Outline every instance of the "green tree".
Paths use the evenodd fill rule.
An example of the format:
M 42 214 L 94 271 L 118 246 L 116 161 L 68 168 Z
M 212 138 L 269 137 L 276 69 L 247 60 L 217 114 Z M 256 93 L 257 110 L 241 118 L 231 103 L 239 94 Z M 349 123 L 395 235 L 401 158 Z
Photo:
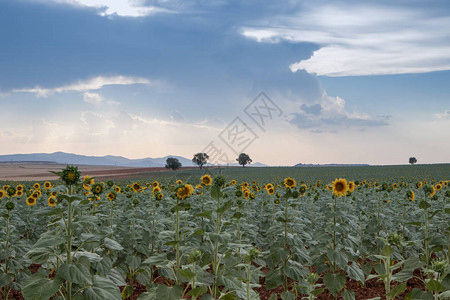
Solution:
M 252 160 L 249 156 L 249 155 L 245 153 L 241 153 L 237 159 L 235 160 L 239 162 L 238 163 L 244 167 L 245 167 L 246 164 L 250 164 L 252 161 Z
M 410 157 L 409 159 L 409 163 L 412 165 L 415 165 L 413 164 L 417 163 L 417 159 L 414 157 Z
M 182 165 L 180 161 L 176 158 L 170 157 L 168 159 L 167 157 L 165 168 L 169 168 L 173 170 L 179 169 Z
M 192 162 L 200 167 L 201 170 L 203 166 L 204 165 L 208 162 L 207 161 L 209 158 L 208 154 L 204 153 L 196 153 L 193 158 L 192 161 Z

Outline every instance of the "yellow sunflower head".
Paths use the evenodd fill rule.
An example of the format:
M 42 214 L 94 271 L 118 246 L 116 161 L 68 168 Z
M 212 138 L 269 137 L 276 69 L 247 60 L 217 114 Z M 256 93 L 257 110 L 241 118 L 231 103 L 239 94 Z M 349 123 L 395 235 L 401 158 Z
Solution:
M 439 183 L 437 185 L 436 183 L 435 189 L 438 191 L 442 189 L 442 185 L 443 184 Z
M 201 183 L 205 185 L 211 185 L 212 181 L 212 179 L 210 175 L 206 174 L 207 175 L 203 175 L 201 178 Z
M 40 189 L 40 184 L 39 183 L 35 183 L 33 186 L 34 189 Z
M 342 196 L 346 195 L 346 194 L 349 189 L 349 187 L 346 179 L 340 178 L 339 179 L 335 179 L 332 184 L 332 190 L 334 195 L 338 196 Z
M 285 187 L 290 189 L 296 186 L 296 182 L 293 178 L 289 177 L 288 177 L 284 179 L 284 183 Z
M 156 193 L 161 191 L 161 188 L 158 186 L 154 186 L 152 190 L 152 193 L 156 194 Z
M 355 183 L 353 181 L 349 181 L 351 182 L 348 182 L 349 190 L 349 192 L 353 192 L 355 188 Z
M 141 187 L 139 183 L 135 182 L 136 183 L 133 183 L 131 187 L 133 191 L 137 193 L 138 192 L 141 190 Z
M 176 181 L 176 184 L 183 184 L 183 181 L 179 179 L 179 180 Z
M 269 195 L 273 195 L 275 192 L 274 188 L 272 187 L 274 186 L 267 188 L 266 190 Z
M 57 201 L 56 198 L 57 197 L 51 196 L 48 198 L 48 204 L 50 207 L 54 207 L 55 206 Z
M 52 184 L 48 181 L 44 182 L 44 187 L 47 191 L 51 189 L 52 188 Z
M 237 181 L 236 183 L 236 180 L 233 179 L 230 183 L 232 184 L 230 185 L 236 185 Z
M 114 190 L 116 193 L 117 194 L 121 192 L 121 188 L 118 186 L 114 186 Z
M 115 200 L 117 195 L 116 196 L 115 192 L 110 192 L 107 194 L 107 198 L 110 202 L 111 201 Z
M 152 184 L 153 187 L 159 186 L 159 182 L 158 181 L 154 181 Z
M 28 197 L 26 201 L 27 205 L 30 206 L 34 206 L 36 203 L 36 199 L 32 197 Z
M 0 198 L 1 200 L 4 196 L 5 198 L 6 193 L 5 190 L 1 189 L 0 190 Z

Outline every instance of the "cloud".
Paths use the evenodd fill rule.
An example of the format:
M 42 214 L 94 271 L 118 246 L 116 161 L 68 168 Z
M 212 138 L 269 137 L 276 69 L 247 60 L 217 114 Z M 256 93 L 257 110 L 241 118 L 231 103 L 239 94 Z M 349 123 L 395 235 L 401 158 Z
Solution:
M 250 26 L 240 29 L 243 35 L 259 42 L 274 43 L 285 41 L 296 43 L 304 42 L 317 44 L 321 47 L 309 58 L 289 65 L 292 71 L 302 70 L 324 76 L 350 76 L 419 73 L 446 70 L 450 70 L 450 17 L 430 6 L 426 9 L 410 6 L 376 5 L 356 2 L 357 3 L 339 5 L 321 4 L 311 7 L 307 7 L 290 15 L 282 15 L 273 17 L 268 20 L 261 20 L 259 26 Z
M 345 107 L 345 100 L 339 97 L 333 97 L 329 96 L 324 92 L 318 103 L 309 105 L 303 103 L 300 108 L 300 112 L 291 114 L 289 117 L 289 122 L 299 128 L 310 129 L 311 132 L 316 133 L 322 133 L 328 131 L 334 131 L 340 127 L 348 128 L 351 127 L 361 127 L 383 126 L 389 124 L 384 120 L 376 120 L 369 117 L 368 115 L 353 111 L 354 112 L 348 112 Z
M 170 119 L 176 122 L 186 122 L 185 117 L 178 111 L 172 111 L 170 115 Z
M 100 16 L 113 16 L 115 15 L 123 17 L 143 17 L 155 14 L 162 13 L 167 13 L 174 12 L 169 9 L 165 8 L 160 5 L 153 5 L 147 4 L 143 1 L 135 0 L 51 0 L 55 3 L 66 4 L 71 5 L 77 7 L 86 7 L 95 9 Z M 38 2 L 42 2 L 42 0 L 34 0 Z M 162 1 L 163 3 L 168 1 Z
M 23 89 L 14 89 L 13 92 L 16 93 L 36 93 L 38 97 L 48 97 L 48 96 L 56 93 L 71 92 L 84 92 L 94 90 L 99 90 L 105 86 L 112 85 L 123 85 L 144 84 L 148 85 L 151 84 L 150 80 L 140 77 L 115 76 L 107 77 L 102 76 L 98 76 L 87 80 L 77 82 L 59 87 L 53 88 L 44 88 L 37 86 L 33 88 Z
M 444 113 L 439 114 L 435 114 L 435 116 L 439 119 L 450 119 L 450 110 L 445 110 Z
M 104 99 L 100 94 L 96 93 L 85 92 L 83 96 L 83 98 L 84 102 L 93 104 L 97 104 L 103 101 Z

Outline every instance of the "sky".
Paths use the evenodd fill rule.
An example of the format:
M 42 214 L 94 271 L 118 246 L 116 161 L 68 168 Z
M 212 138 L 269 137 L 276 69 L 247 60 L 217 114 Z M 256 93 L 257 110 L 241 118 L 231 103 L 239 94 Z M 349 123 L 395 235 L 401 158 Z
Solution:
M 0 154 L 66 152 L 87 155 L 118 155 L 130 158 L 158 157 L 177 155 L 191 158 L 195 152 L 209 153 L 211 163 L 233 162 L 241 152 L 248 153 L 253 161 L 272 165 L 317 164 L 332 163 L 407 164 L 410 156 L 416 157 L 419 163 L 450 163 L 450 5 L 447 0 L 349 1 L 265 1 L 93 0 L 0 0 L 0 136 L 1 142 Z

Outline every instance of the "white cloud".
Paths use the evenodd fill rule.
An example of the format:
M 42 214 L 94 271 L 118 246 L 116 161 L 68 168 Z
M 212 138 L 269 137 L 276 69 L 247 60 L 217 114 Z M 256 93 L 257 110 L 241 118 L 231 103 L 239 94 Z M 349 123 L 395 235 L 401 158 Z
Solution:
M 173 11 L 159 6 L 150 5 L 146 5 L 144 1 L 132 0 L 50 0 L 56 3 L 68 4 L 73 6 L 82 7 L 87 7 L 96 9 L 99 15 L 104 16 L 110 16 L 115 15 L 125 17 L 143 17 L 159 13 L 169 13 Z M 40 2 L 43 0 L 35 0 Z
M 96 93 L 85 92 L 83 96 L 83 98 L 84 102 L 94 104 L 98 104 L 104 100 L 104 99 L 100 94 Z
M 295 42 L 307 42 L 320 45 L 320 49 L 314 52 L 310 58 L 292 64 L 290 67 L 293 72 L 303 69 L 310 73 L 327 76 L 347 76 L 416 73 L 420 73 L 450 69 L 450 16 L 439 16 L 439 11 L 435 12 L 407 6 L 402 7 L 392 6 L 370 5 L 361 2 L 357 4 L 329 5 L 319 5 L 307 8 L 290 16 L 278 16 L 266 21 L 261 21 L 260 27 L 246 27 L 241 30 L 242 35 L 260 42 L 277 43 L 282 41 Z
M 345 106 L 346 105 L 345 100 L 339 97 L 333 97 L 329 96 L 324 92 L 321 98 L 318 102 L 309 105 L 305 103 L 301 105 L 301 108 L 300 112 L 291 114 L 289 118 L 290 123 L 300 128 L 308 128 L 312 132 L 318 133 L 327 132 L 331 132 L 339 128 L 345 128 L 354 127 L 359 128 L 388 125 L 386 119 L 382 120 L 377 120 L 372 118 L 366 114 L 355 111 L 348 111 Z
M 435 114 L 435 116 L 439 119 L 450 119 L 450 110 L 445 110 L 444 113 L 439 114 Z
M 84 92 L 94 90 L 99 90 L 105 86 L 112 85 L 123 85 L 144 84 L 148 85 L 151 84 L 150 80 L 140 77 L 116 76 L 105 77 L 103 76 L 98 76 L 87 80 L 83 80 L 70 84 L 59 87 L 53 88 L 44 88 L 37 86 L 33 88 L 23 89 L 14 89 L 13 92 L 18 93 L 36 93 L 40 97 L 48 97 L 48 96 L 56 93 L 71 92 Z

